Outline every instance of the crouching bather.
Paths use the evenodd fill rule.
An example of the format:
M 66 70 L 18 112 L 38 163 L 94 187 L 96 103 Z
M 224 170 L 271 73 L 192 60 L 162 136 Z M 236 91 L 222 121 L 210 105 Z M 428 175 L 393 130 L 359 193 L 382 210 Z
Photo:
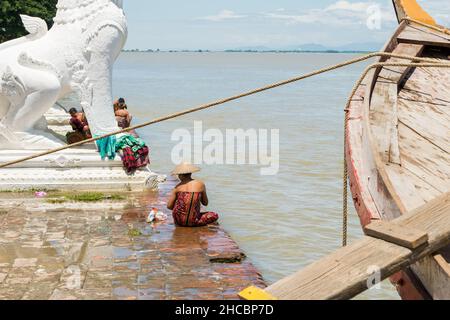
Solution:
M 89 126 L 86 118 L 83 112 L 78 112 L 76 108 L 70 108 L 69 113 L 71 117 L 69 121 L 70 125 L 71 125 L 73 130 L 77 132 L 81 133 L 85 135 L 89 138 L 91 137 L 89 130 Z
M 191 174 L 200 171 L 200 169 L 190 164 L 183 163 L 178 165 L 172 173 L 172 175 L 178 175 L 180 182 L 172 191 L 168 201 L 168 209 L 173 210 L 173 217 L 176 224 L 185 227 L 198 227 L 207 225 L 216 222 L 218 219 L 218 215 L 213 212 L 201 212 L 201 205 L 208 206 L 208 199 L 205 184 L 201 181 L 192 179 Z
M 71 108 L 69 111 L 71 117 L 69 122 L 71 126 L 74 131 L 70 132 L 66 134 L 67 143 L 70 144 L 82 141 L 83 140 L 88 139 L 92 137 L 90 131 L 88 123 L 86 118 L 83 112 L 78 112 L 76 108 Z

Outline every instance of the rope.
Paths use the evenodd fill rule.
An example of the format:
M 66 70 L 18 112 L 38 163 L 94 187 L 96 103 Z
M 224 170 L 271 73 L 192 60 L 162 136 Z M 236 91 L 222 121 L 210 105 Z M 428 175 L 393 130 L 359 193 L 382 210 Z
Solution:
M 4 168 L 16 164 L 54 153 L 86 144 L 111 136 L 128 132 L 128 131 L 137 129 L 192 113 L 218 106 L 226 103 L 235 100 L 299 81 L 321 74 L 376 57 L 387 57 L 414 61 L 412 63 L 376 63 L 368 66 L 353 88 L 345 107 L 344 142 L 344 158 L 343 181 L 343 239 L 342 243 L 345 247 L 347 243 L 348 207 L 348 180 L 347 157 L 347 147 L 346 147 L 348 123 L 348 113 L 352 98 L 370 70 L 377 68 L 389 66 L 394 67 L 443 67 L 450 68 L 450 63 L 437 63 L 435 59 L 422 58 L 411 56 L 394 54 L 383 52 L 375 52 L 334 65 L 311 72 L 301 76 L 278 82 L 233 96 L 219 100 L 214 102 L 171 114 L 134 126 L 114 132 L 50 150 L 42 152 L 36 154 L 0 164 L 0 168 Z
M 441 32 L 445 34 L 450 35 L 450 30 L 444 27 L 440 27 L 431 25 L 415 19 L 409 18 L 404 18 L 400 21 L 412 22 L 422 26 L 436 31 Z
M 395 54 L 383 52 L 375 52 L 377 53 L 372 53 L 334 65 L 314 71 L 298 77 L 275 83 L 259 88 L 237 95 L 226 98 L 210 103 L 168 115 L 137 125 L 93 138 L 92 138 L 68 145 L 60 147 L 47 151 L 41 152 L 36 154 L 0 164 L 0 168 L 4 168 L 16 164 L 54 153 L 76 147 L 118 134 L 126 133 L 130 131 L 179 117 L 185 115 L 207 109 L 249 96 L 272 89 L 292 83 L 334 70 L 353 64 L 357 63 L 376 57 L 391 57 L 401 59 L 433 63 L 435 60 L 427 58 L 422 58 L 404 55 Z

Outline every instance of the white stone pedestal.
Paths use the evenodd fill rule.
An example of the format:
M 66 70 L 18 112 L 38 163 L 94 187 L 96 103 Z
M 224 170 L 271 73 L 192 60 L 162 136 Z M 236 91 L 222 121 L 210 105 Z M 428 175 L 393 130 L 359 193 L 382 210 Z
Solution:
M 72 127 L 71 127 L 69 122 L 70 118 L 69 114 L 60 108 L 54 106 L 44 115 L 45 121 L 46 119 L 48 129 L 64 137 L 67 132 L 72 131 Z
M 128 175 L 124 170 L 119 156 L 114 160 L 101 160 L 94 144 L 90 144 L 76 149 L 70 149 L 24 162 L 7 168 L 0 169 L 0 191 L 19 190 L 71 190 L 80 191 L 103 190 L 124 190 L 135 191 L 157 188 L 158 184 L 165 181 L 165 177 L 152 172 L 147 167 L 137 171 L 132 175 Z M 37 150 L 0 150 L 0 162 L 5 162 L 28 156 L 38 152 Z
M 133 175 L 128 175 L 123 168 L 122 162 L 118 154 L 114 160 L 101 160 L 100 156 L 94 143 L 90 143 L 80 147 L 63 151 L 24 162 L 5 168 L 0 169 L 0 191 L 39 190 L 64 190 L 87 191 L 99 190 L 110 191 L 140 191 L 146 189 L 156 189 L 159 183 L 165 181 L 166 177 L 152 172 L 147 168 L 137 170 Z M 59 107 L 52 107 L 43 117 L 42 126 L 57 139 L 64 139 L 67 132 L 73 130 L 69 124 L 70 115 Z M 47 150 L 0 150 L 0 164 L 29 156 Z

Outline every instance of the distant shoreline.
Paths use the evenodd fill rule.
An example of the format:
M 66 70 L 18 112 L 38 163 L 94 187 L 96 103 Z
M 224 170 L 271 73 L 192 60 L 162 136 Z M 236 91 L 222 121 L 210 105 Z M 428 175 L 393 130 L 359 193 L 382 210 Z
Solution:
M 216 50 L 156 50 L 142 50 L 134 49 L 132 50 L 122 50 L 122 52 L 143 53 L 326 53 L 337 54 L 335 53 L 344 54 L 368 53 L 375 52 L 373 51 L 346 50 L 345 51 L 333 50 Z

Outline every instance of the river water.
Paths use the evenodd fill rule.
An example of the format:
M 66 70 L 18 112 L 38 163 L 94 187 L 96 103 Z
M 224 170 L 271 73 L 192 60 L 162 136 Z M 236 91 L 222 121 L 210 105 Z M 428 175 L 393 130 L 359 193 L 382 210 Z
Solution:
M 139 133 L 151 147 L 152 170 L 167 174 L 173 167 L 171 152 L 178 142 L 170 140 L 174 130 L 183 128 L 194 134 L 194 121 L 202 121 L 203 132 L 211 128 L 220 130 L 225 137 L 225 129 L 279 129 L 279 170 L 277 175 L 265 176 L 260 175 L 261 165 L 201 165 L 202 171 L 197 176 L 206 182 L 210 199 L 209 209 L 220 213 L 221 223 L 237 242 L 270 283 L 290 274 L 338 248 L 341 242 L 341 226 L 342 162 L 344 105 L 354 83 L 366 65 L 362 63 L 253 96 L 219 107 L 141 129 Z M 114 95 L 125 97 L 136 124 L 151 119 L 301 74 L 357 56 L 346 54 L 252 53 L 122 53 L 114 69 Z M 384 282 L 380 288 L 374 288 L 356 298 L 365 299 L 397 299 L 398 295 L 389 283 Z M 352 207 L 349 230 L 350 241 L 362 236 L 358 219 Z

